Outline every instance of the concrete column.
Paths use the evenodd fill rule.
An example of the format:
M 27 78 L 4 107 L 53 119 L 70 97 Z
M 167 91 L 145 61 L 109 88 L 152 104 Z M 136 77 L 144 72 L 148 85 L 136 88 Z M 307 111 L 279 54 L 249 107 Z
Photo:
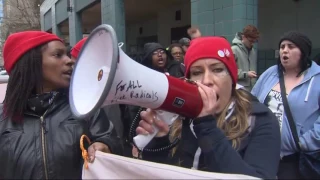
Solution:
M 40 15 L 40 19 L 41 31 L 44 31 L 45 28 L 44 27 L 45 22 L 44 19 L 44 15 L 42 12 Z
M 115 30 L 116 32 L 118 41 L 121 42 L 125 43 L 126 42 L 125 28 L 125 15 L 124 0 L 101 0 L 101 8 L 102 24 L 108 24 L 112 26 Z M 124 44 L 122 47 L 122 48 L 125 52 L 126 48 L 126 44 Z
M 57 35 L 57 36 L 61 37 L 61 32 L 56 22 L 56 4 L 55 4 L 51 7 L 52 17 L 52 33 Z
M 81 40 L 83 36 L 82 29 L 82 25 L 81 14 L 76 12 L 75 7 L 75 6 L 77 2 L 76 0 L 70 0 L 70 5 L 72 8 L 72 12 L 69 12 L 69 36 L 70 46 L 74 46 L 77 42 Z

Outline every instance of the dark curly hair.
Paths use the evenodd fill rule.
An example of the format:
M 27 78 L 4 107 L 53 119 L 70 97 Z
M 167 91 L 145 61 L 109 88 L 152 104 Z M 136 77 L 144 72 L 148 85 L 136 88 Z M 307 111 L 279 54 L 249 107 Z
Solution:
M 14 121 L 21 119 L 21 118 L 27 107 L 28 99 L 32 93 L 42 92 L 43 84 L 42 61 L 42 51 L 48 46 L 44 45 L 32 49 L 24 54 L 16 63 L 14 67 L 10 73 L 10 77 L 8 82 L 7 87 L 5 98 L 3 104 L 4 104 L 3 108 L 3 115 L 10 118 Z

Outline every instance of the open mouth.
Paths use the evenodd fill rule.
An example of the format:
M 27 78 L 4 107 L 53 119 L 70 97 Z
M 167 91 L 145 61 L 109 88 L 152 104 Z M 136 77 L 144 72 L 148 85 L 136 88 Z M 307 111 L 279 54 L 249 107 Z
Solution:
M 67 70 L 69 71 L 65 71 L 63 74 L 71 77 L 72 73 L 72 70 Z
M 164 64 L 164 61 L 161 57 L 158 61 L 158 64 Z
M 287 56 L 283 56 L 283 60 L 288 60 L 289 58 Z

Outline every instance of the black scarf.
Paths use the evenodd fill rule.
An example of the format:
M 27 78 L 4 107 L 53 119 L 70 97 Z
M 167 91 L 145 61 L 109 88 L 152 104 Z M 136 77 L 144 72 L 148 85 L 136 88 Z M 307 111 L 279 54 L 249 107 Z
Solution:
M 29 110 L 30 110 L 36 114 L 40 116 L 42 116 L 48 109 L 52 104 L 55 97 L 60 93 L 56 91 L 51 91 L 53 92 L 48 92 L 46 93 L 33 95 L 28 99 L 28 103 L 27 105 Z

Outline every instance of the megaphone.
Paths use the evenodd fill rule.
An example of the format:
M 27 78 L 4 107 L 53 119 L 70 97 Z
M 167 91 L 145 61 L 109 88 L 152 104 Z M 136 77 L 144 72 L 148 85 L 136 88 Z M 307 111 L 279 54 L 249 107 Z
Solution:
M 74 68 L 71 80 L 69 96 L 71 111 L 76 118 L 88 118 L 94 115 L 97 110 L 105 106 L 113 104 L 124 104 L 140 106 L 157 110 L 157 116 L 170 124 L 180 115 L 187 117 L 197 117 L 201 111 L 203 106 L 201 97 L 195 84 L 186 80 L 175 78 L 148 68 L 136 62 L 126 55 L 119 46 L 114 29 L 110 25 L 104 24 L 95 28 L 89 36 L 82 48 Z M 134 138 L 134 142 L 138 148 L 143 149 L 154 136 L 157 132 L 156 130 L 153 134 L 147 135 L 139 135 Z

